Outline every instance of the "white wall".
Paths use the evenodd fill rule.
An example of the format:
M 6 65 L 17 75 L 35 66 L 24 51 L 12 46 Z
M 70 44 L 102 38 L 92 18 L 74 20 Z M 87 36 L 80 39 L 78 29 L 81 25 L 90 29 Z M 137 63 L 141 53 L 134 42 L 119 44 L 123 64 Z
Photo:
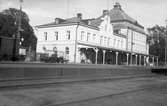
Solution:
M 147 54 L 148 52 L 146 44 L 146 40 L 147 36 L 144 34 L 134 31 L 130 29 L 128 29 L 128 51 L 131 51 L 132 48 L 132 51 L 136 53 Z M 132 45 L 132 40 L 133 42 L 133 48 Z
M 73 25 L 69 26 L 63 26 L 55 27 L 43 28 L 39 28 L 37 34 L 38 39 L 37 46 L 37 53 L 43 53 L 47 52 L 43 50 L 43 47 L 47 47 L 46 48 L 50 54 L 54 53 L 50 51 L 52 51 L 54 47 L 57 47 L 57 50 L 60 55 L 58 56 L 61 56 L 63 52 L 65 58 L 65 48 L 68 47 L 69 47 L 69 58 L 70 62 L 73 62 L 74 60 L 74 47 L 75 43 L 76 29 L 76 25 Z M 67 39 L 66 34 L 67 36 L 67 31 L 70 31 L 70 40 Z M 49 39 L 45 40 L 44 32 L 48 32 L 47 37 Z M 56 30 L 58 33 L 58 40 L 56 40 L 55 34 Z

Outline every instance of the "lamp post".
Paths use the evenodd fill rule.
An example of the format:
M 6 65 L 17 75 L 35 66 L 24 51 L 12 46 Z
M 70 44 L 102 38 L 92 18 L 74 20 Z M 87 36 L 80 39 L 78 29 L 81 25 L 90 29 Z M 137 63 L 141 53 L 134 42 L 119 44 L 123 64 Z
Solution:
M 20 5 L 19 14 L 18 12 L 18 17 L 16 19 L 18 22 L 18 27 L 17 25 L 18 29 L 17 27 L 17 33 L 13 35 L 14 39 L 13 46 L 13 55 L 12 60 L 15 61 L 16 61 L 17 56 L 17 52 L 19 44 L 18 43 L 20 42 L 18 42 L 20 39 L 21 23 L 21 16 L 22 6 L 23 0 L 19 0 Z
M 167 57 L 166 59 L 167 56 L 166 53 L 167 53 L 167 49 L 166 44 L 167 44 L 166 40 L 167 34 L 167 20 L 165 20 L 166 24 L 166 29 L 165 33 L 166 31 L 165 36 L 165 66 L 166 64 Z

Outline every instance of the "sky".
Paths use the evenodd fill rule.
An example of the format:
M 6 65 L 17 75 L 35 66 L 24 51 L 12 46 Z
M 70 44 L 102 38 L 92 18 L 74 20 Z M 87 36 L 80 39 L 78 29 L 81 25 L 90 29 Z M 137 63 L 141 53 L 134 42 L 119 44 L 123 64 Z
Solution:
M 22 5 L 23 7 L 23 11 L 27 13 L 30 19 L 30 24 L 33 26 L 49 23 L 54 21 L 54 18 L 66 18 L 75 17 L 77 13 L 82 13 L 84 19 L 85 18 L 95 18 L 99 17 L 104 9 L 112 9 L 115 2 L 119 2 L 121 5 L 123 10 L 130 16 L 136 20 L 142 25 L 146 28 L 156 26 L 154 25 L 159 25 L 163 26 L 167 24 L 165 21 L 167 18 L 167 0 L 22 0 L 24 1 Z M 0 11 L 10 8 L 18 8 L 19 10 L 19 0 L 0 0 Z

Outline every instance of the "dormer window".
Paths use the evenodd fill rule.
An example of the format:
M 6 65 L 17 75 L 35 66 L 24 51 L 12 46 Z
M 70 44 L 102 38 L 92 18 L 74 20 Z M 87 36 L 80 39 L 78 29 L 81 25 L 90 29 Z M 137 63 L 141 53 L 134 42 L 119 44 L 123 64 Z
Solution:
M 115 34 L 120 34 L 120 29 L 117 29 L 113 31 Z
M 55 24 L 59 24 L 59 19 L 57 17 L 55 20 Z

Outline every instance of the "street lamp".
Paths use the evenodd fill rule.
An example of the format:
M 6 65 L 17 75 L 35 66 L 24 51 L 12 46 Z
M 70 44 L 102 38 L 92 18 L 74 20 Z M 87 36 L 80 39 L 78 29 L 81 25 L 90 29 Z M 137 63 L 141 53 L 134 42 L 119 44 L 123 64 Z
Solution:
M 20 42 L 18 42 L 20 38 L 21 24 L 21 18 L 22 4 L 23 0 L 19 0 L 20 4 L 20 10 L 19 8 L 18 18 L 15 20 L 18 20 L 18 24 L 17 33 L 13 35 L 14 39 L 13 46 L 13 55 L 12 60 L 15 61 L 16 61 L 17 55 L 18 45 L 19 47 L 18 43 Z M 16 23 L 15 22 L 15 24 L 16 24 Z
M 167 54 L 166 56 L 167 51 L 166 44 L 167 44 L 166 40 L 167 34 L 166 36 L 167 32 L 167 20 L 165 20 L 166 24 L 166 29 L 165 33 L 166 31 L 165 36 L 165 64 L 166 66 L 166 62 L 167 58 L 166 60 Z

